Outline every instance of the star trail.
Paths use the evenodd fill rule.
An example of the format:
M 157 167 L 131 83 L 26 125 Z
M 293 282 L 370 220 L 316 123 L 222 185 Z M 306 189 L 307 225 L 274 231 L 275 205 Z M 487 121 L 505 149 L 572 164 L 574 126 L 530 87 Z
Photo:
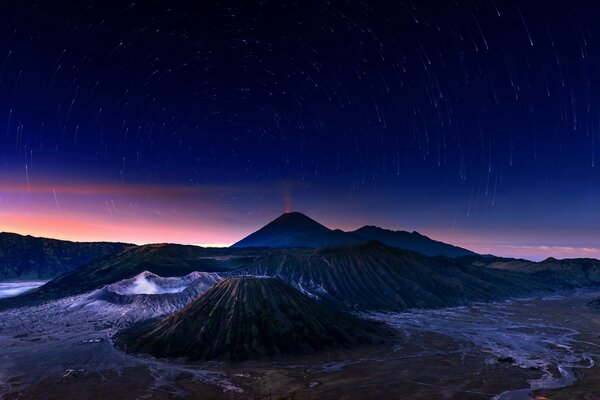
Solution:
M 600 182 L 598 150 L 600 139 L 599 27 L 600 5 L 585 1 L 308 1 L 123 2 L 119 5 L 96 1 L 50 3 L 22 1 L 4 5 L 0 30 L 0 229 L 56 237 L 144 242 L 176 240 L 185 243 L 231 243 L 288 208 L 301 210 L 332 227 L 355 228 L 366 223 L 419 232 L 482 252 L 539 259 L 549 256 L 600 256 Z

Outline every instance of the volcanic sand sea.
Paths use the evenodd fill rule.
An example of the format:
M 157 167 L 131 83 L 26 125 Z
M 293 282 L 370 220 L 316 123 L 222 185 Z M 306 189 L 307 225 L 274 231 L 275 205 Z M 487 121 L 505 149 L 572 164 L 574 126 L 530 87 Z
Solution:
M 546 296 L 438 310 L 418 310 L 402 313 L 368 315 L 387 321 L 399 331 L 397 342 L 383 346 L 370 346 L 309 356 L 237 363 L 216 362 L 190 363 L 127 355 L 113 348 L 110 336 L 136 318 L 126 312 L 100 306 L 73 307 L 76 299 L 67 299 L 27 309 L 0 312 L 0 396 L 6 399 L 62 399 L 101 398 L 110 391 L 113 400 L 143 397 L 158 399 L 189 397 L 237 399 L 285 398 L 304 399 L 390 399 L 394 398 L 415 399 L 447 398 L 456 399 L 529 399 L 530 387 L 573 383 L 562 389 L 540 392 L 552 399 L 593 399 L 594 379 L 600 373 L 592 366 L 600 357 L 600 311 L 587 303 L 599 293 L 592 292 L 573 292 L 554 296 Z M 570 382 L 581 375 L 584 380 Z

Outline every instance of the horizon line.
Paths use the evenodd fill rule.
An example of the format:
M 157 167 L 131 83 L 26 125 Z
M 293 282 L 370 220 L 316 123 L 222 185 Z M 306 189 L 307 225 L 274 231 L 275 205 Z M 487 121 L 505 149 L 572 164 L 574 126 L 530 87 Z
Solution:
M 132 245 L 136 247 L 158 245 L 171 245 L 192 246 L 206 248 L 229 248 L 238 242 L 228 243 L 215 243 L 171 242 L 167 241 L 149 242 L 126 242 L 107 240 L 85 240 L 81 241 L 68 238 L 64 238 L 51 236 L 37 235 L 20 231 L 11 231 L 1 230 L 0 234 L 13 234 L 21 236 L 42 239 L 62 241 L 74 243 L 120 243 Z M 480 256 L 490 256 L 500 258 L 507 258 L 517 260 L 524 260 L 532 262 L 540 262 L 550 259 L 562 260 L 577 259 L 591 259 L 600 261 L 600 258 L 594 257 L 587 257 L 584 255 L 579 255 L 572 257 L 558 257 L 550 255 L 537 259 L 515 256 L 499 256 L 492 253 L 481 253 L 470 250 Z M 507 244 L 502 247 L 508 248 L 545 249 L 557 249 L 580 250 L 590 252 L 600 251 L 600 249 L 591 247 L 554 246 L 542 245 L 538 246 L 522 245 Z M 441 242 L 446 244 L 455 245 L 451 243 Z M 291 212 L 287 212 L 282 214 L 283 215 Z

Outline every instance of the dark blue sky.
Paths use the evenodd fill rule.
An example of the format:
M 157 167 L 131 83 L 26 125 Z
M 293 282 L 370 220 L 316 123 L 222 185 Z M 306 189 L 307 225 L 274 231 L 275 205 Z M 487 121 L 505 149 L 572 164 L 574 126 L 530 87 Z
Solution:
M 287 203 L 335 226 L 350 227 L 371 222 L 393 228 L 414 229 L 482 251 L 531 256 L 596 254 L 600 245 L 600 178 L 596 145 L 600 144 L 599 64 L 600 4 L 590 1 L 329 1 L 146 1 L 113 6 L 97 0 L 66 3 L 21 1 L 3 6 L 0 27 L 0 176 L 12 185 L 3 185 L 5 212 L 0 228 L 26 230 L 28 225 L 7 221 L 18 212 L 32 217 L 43 201 L 60 211 L 58 184 L 81 188 L 80 202 L 86 202 L 84 185 L 220 188 L 174 209 L 183 216 L 193 208 L 198 226 L 218 203 L 221 217 L 239 222 L 245 232 L 280 213 Z M 33 197 L 31 184 L 53 189 L 52 196 Z M 149 208 L 163 212 L 172 206 L 163 199 Z M 103 194 L 102 212 L 112 214 L 109 195 Z M 27 190 L 19 192 L 14 183 L 28 184 Z M 152 203 L 152 194 L 144 194 L 144 202 Z

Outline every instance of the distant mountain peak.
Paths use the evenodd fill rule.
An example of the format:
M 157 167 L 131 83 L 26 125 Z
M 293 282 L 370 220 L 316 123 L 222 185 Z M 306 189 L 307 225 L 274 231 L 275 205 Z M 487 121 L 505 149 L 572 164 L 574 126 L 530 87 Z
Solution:
M 542 261 L 544 263 L 555 262 L 559 261 L 555 258 L 553 257 L 549 257 Z
M 261 247 L 284 248 L 310 248 L 351 243 L 355 241 L 343 231 L 329 229 L 301 212 L 290 212 L 283 214 L 260 229 L 233 245 L 233 247 Z
M 281 215 L 267 225 L 274 225 L 287 224 L 294 225 L 298 224 L 318 226 L 327 229 L 327 228 L 308 216 L 300 212 L 286 212 Z
M 387 232 L 396 233 L 411 234 L 417 236 L 425 236 L 418 232 L 413 230 L 412 232 L 401 230 L 388 229 L 373 225 L 366 225 L 352 232 L 370 232 L 368 231 L 376 232 Z
M 402 249 L 414 251 L 430 256 L 436 256 L 440 255 L 450 257 L 457 257 L 469 255 L 474 255 L 475 253 L 466 249 L 446 243 L 434 240 L 416 231 L 411 232 L 399 230 L 392 230 L 370 225 L 366 225 L 354 231 L 347 233 L 355 236 L 358 239 L 365 241 L 373 240 L 378 241 L 386 245 Z
M 368 242 L 374 240 L 390 246 L 413 251 L 432 256 L 440 255 L 454 257 L 476 254 L 468 250 L 431 239 L 415 231 L 411 232 L 390 230 L 371 225 L 367 225 L 349 233 L 338 229 L 333 230 L 324 226 L 301 212 L 290 212 L 283 214 L 260 229 L 233 245 L 233 247 L 260 247 L 283 248 L 316 248 Z
M 290 212 L 285 212 L 278 217 L 277 219 L 286 218 L 297 218 L 306 219 L 314 221 L 314 220 L 301 212 L 296 211 L 292 211 Z

